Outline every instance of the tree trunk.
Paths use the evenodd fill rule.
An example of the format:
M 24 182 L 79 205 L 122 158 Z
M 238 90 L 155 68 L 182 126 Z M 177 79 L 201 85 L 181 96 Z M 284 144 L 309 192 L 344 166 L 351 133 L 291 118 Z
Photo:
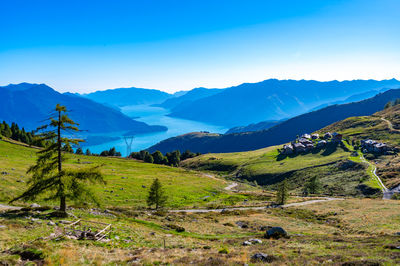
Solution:
M 62 146 L 61 139 L 61 111 L 59 111 L 58 123 L 57 134 L 57 138 L 58 162 L 58 170 L 59 174 L 61 173 L 62 169 L 62 163 L 61 150 Z M 62 182 L 62 180 L 60 180 L 60 188 L 59 188 L 61 193 L 60 200 L 60 212 L 66 213 L 66 199 L 64 195 L 64 188 Z
M 57 136 L 58 154 L 58 168 L 59 174 L 62 170 L 61 151 L 61 133 L 61 111 L 59 111 L 58 125 L 57 132 Z
M 65 196 L 61 196 L 60 199 L 60 211 L 66 213 L 66 200 Z

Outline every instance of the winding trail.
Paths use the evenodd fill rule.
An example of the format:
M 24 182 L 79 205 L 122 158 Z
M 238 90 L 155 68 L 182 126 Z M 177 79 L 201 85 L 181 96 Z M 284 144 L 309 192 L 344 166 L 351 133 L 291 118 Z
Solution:
M 382 190 L 383 196 L 382 198 L 386 200 L 391 199 L 394 194 L 396 193 L 400 193 L 400 185 L 392 189 L 388 189 L 383 183 L 379 177 L 376 173 L 377 167 L 365 159 L 363 155 L 361 155 L 360 158 L 364 163 L 366 163 L 372 167 L 371 173 L 372 173 L 378 182 Z
M 179 212 L 192 213 L 201 213 L 218 212 L 236 210 L 261 210 L 271 208 L 280 208 L 295 207 L 307 205 L 316 203 L 321 202 L 333 201 L 338 200 L 345 200 L 341 198 L 335 198 L 327 197 L 323 199 L 320 199 L 312 200 L 301 202 L 293 203 L 282 205 L 272 206 L 268 206 L 246 207 L 229 207 L 221 209 L 197 209 L 175 210 L 169 210 L 169 212 L 175 213 Z
M 238 183 L 234 182 L 232 183 L 224 188 L 224 189 L 230 191 L 228 190 L 232 190 L 234 187 L 238 186 Z
M 382 117 L 380 117 L 381 120 L 387 123 L 389 130 L 392 131 L 400 132 L 400 131 L 399 129 L 395 129 L 393 126 L 392 122 Z

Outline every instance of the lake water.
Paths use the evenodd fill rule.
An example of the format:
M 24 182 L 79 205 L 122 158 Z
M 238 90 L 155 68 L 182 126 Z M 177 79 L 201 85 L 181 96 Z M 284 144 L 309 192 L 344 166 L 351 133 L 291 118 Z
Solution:
M 191 132 L 206 131 L 217 133 L 222 133 L 227 132 L 228 128 L 217 126 L 195 121 L 176 118 L 166 116 L 170 111 L 160 107 L 154 107 L 146 105 L 136 105 L 134 106 L 126 106 L 121 108 L 121 111 L 128 116 L 134 118 L 135 120 L 144 122 L 150 125 L 162 125 L 167 127 L 168 131 L 137 135 L 133 139 L 131 151 L 139 151 L 147 148 L 165 139 Z M 127 149 L 123 136 L 125 132 L 114 132 L 107 134 L 101 134 L 104 136 L 120 137 L 120 139 L 115 141 L 93 146 L 86 146 L 82 145 L 83 149 L 89 148 L 91 152 L 98 153 L 104 150 L 107 150 L 114 146 L 125 157 Z

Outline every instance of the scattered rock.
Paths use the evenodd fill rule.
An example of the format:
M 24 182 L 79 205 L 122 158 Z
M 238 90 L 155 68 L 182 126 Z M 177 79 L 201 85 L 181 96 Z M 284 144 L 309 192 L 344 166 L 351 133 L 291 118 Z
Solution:
M 71 222 L 72 221 L 64 220 L 60 220 L 59 223 L 64 224 L 70 224 Z
M 0 225 L 0 229 L 4 228 L 8 228 L 4 225 Z
M 251 260 L 254 262 L 267 262 L 269 263 L 274 261 L 275 257 L 273 256 L 268 255 L 264 253 L 257 253 L 251 256 Z
M 262 244 L 262 241 L 259 239 L 251 239 L 248 241 L 254 244 Z
M 15 170 L 15 168 L 11 168 L 11 170 Z
M 37 208 L 42 207 L 38 204 L 36 203 L 32 203 L 34 204 L 30 205 L 31 208 Z
M 9 173 L 4 171 L 0 173 L 3 175 L 8 175 Z
M 17 182 L 21 183 L 25 183 L 24 182 L 23 180 L 17 180 Z
M 283 228 L 279 227 L 272 227 L 272 228 L 266 231 L 265 237 L 267 238 L 271 238 L 278 239 L 283 237 L 287 237 L 288 235 L 286 231 Z
M 115 236 L 115 239 L 118 240 L 120 239 L 119 236 Z
M 146 186 L 144 185 L 142 185 L 142 188 L 146 188 Z
M 46 224 L 50 226 L 55 226 L 56 224 L 54 222 L 50 221 Z
M 150 235 L 153 236 L 155 235 L 155 232 L 150 232 Z
M 241 244 L 244 246 L 249 246 L 253 244 L 249 241 L 245 241 Z
M 121 177 L 123 179 L 127 179 L 127 177 L 123 177 L 125 176 Z
M 249 227 L 247 222 L 242 221 L 239 221 L 235 222 L 238 227 L 243 228 L 248 228 Z

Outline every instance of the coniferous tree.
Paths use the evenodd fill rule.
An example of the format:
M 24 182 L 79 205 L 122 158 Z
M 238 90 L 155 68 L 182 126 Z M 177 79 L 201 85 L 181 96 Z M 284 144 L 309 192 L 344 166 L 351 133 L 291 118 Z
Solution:
M 63 162 L 65 159 L 62 150 L 63 146 L 73 144 L 77 144 L 83 140 L 68 138 L 63 136 L 63 132 L 70 132 L 79 131 L 76 123 L 67 116 L 67 107 L 57 104 L 54 115 L 50 120 L 49 124 L 42 126 L 37 130 L 42 132 L 39 135 L 40 139 L 51 144 L 45 148 L 37 152 L 38 156 L 36 164 L 30 167 L 27 172 L 33 175 L 28 183 L 29 187 L 23 194 L 10 201 L 11 202 L 21 199 L 26 200 L 33 200 L 38 196 L 45 193 L 49 197 L 45 199 L 52 200 L 59 199 L 60 203 L 60 212 L 66 216 L 66 200 L 71 199 L 76 201 L 91 200 L 96 201 L 96 199 L 89 189 L 87 184 L 98 182 L 105 183 L 102 176 L 97 167 L 85 169 L 73 170 L 63 168 Z
M 3 123 L 3 131 L 2 135 L 8 138 L 11 138 L 12 134 L 11 128 L 9 126 L 4 120 Z
M 167 196 L 166 196 L 161 184 L 158 178 L 156 178 L 153 182 L 150 188 L 149 193 L 147 199 L 147 203 L 150 208 L 151 208 L 154 204 L 156 209 L 161 208 L 159 207 L 164 207 L 167 200 Z
M 145 155 L 144 162 L 150 163 L 153 163 L 154 161 L 154 160 L 151 154 L 148 153 Z
M 277 193 L 276 198 L 276 203 L 280 205 L 284 205 L 287 201 L 288 197 L 288 193 L 287 182 L 285 178 L 280 184 L 279 184 Z
M 319 189 L 320 189 L 321 185 L 317 177 L 318 176 L 313 176 L 305 185 L 304 190 L 304 194 L 306 195 L 310 194 L 314 194 L 318 193 Z
M 89 156 L 92 155 L 91 151 L 88 149 L 86 149 L 85 155 Z
M 69 153 L 73 153 L 73 150 L 70 144 L 71 143 L 65 143 L 62 148 L 62 151 Z
M 81 147 L 79 147 L 77 148 L 75 153 L 79 155 L 82 155 L 83 153 L 83 151 Z
M 180 157 L 181 155 L 179 150 L 175 150 L 177 151 L 173 151 L 172 153 L 168 153 L 166 154 L 169 164 L 173 166 L 178 166 L 180 162 Z
M 163 164 L 164 162 L 164 158 L 163 154 L 159 151 L 158 150 L 153 153 L 152 154 L 153 159 L 155 164 Z

